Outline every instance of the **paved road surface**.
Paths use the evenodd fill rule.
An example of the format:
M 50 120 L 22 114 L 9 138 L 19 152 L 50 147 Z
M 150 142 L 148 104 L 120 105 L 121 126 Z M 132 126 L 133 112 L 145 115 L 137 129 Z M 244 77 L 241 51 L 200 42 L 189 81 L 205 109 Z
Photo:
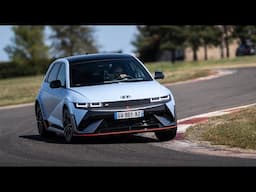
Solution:
M 151 145 L 150 144 L 158 141 L 148 138 L 139 136 L 119 137 L 99 139 L 92 138 L 88 140 L 83 139 L 79 140 L 74 144 L 65 144 L 62 138 L 58 137 L 47 140 L 41 140 L 37 133 L 33 107 L 25 107 L 13 109 L 0 109 L 0 166 L 256 166 L 256 160 L 248 159 L 220 157 L 203 155 L 198 155 L 179 152 Z M 256 68 L 245 68 L 243 69 L 238 69 L 237 73 L 216 79 L 187 84 L 183 84 L 172 86 L 171 88 L 176 99 L 177 107 L 177 111 L 179 119 L 198 114 L 241 105 L 255 103 L 256 101 Z

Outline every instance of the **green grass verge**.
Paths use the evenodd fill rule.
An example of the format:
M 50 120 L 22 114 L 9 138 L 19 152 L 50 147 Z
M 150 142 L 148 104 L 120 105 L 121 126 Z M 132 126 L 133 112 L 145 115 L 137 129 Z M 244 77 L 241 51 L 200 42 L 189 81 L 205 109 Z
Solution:
M 146 65 L 149 69 L 151 71 L 161 70 L 164 71 L 175 71 L 182 70 L 201 69 L 207 69 L 229 67 L 233 67 L 251 65 L 255 65 L 256 63 L 256 56 L 245 56 L 243 57 L 239 57 L 228 59 L 217 60 L 197 61 L 198 62 L 190 61 L 179 61 L 174 63 L 174 64 L 170 62 L 162 62 L 150 63 L 146 63 Z
M 256 68 L 256 56 L 246 56 L 244 57 L 240 57 L 229 59 L 216 60 L 200 61 L 196 62 L 192 61 L 184 61 L 172 63 L 170 62 L 165 62 L 147 63 L 145 64 L 148 69 L 152 73 L 155 71 L 162 71 L 164 72 L 166 77 L 165 79 L 160 81 L 162 83 L 172 83 L 202 77 L 204 77 L 214 73 L 214 69 L 223 68 L 243 67 L 244 66 L 255 66 Z
M 17 104 L 33 102 L 40 86 L 43 78 L 43 76 L 34 76 L 32 77 L 23 77 L 6 79 L 0 80 L 0 91 L 1 89 L 0 96 L 0 106 Z
M 185 136 L 187 139 L 201 141 L 208 141 L 212 144 L 219 145 L 226 145 L 232 147 L 236 147 L 248 149 L 256 149 L 256 105 L 239 111 L 234 113 L 217 117 L 213 117 L 206 123 L 199 124 L 190 128 L 186 131 Z

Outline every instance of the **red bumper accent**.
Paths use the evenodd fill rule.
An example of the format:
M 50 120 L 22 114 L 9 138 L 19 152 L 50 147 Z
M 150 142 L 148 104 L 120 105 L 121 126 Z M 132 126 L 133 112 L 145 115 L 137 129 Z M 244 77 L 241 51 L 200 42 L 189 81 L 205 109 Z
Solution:
M 167 127 L 159 128 L 154 128 L 139 130 L 123 131 L 116 132 L 100 133 L 96 133 L 80 134 L 74 133 L 74 136 L 83 136 L 88 137 L 101 136 L 112 135 L 127 134 L 133 134 L 137 133 L 150 132 L 164 130 L 172 129 L 173 128 L 177 128 L 177 126 L 171 126 Z

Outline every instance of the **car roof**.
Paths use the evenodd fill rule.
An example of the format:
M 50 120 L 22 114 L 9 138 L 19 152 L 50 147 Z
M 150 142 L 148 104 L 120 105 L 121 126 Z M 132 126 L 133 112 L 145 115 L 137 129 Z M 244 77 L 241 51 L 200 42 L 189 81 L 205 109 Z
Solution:
M 77 63 L 86 61 L 99 60 L 112 59 L 116 59 L 131 58 L 132 56 L 132 55 L 120 53 L 98 53 L 96 54 L 89 54 L 79 55 L 66 57 L 63 59 L 67 59 L 71 64 L 73 63 Z

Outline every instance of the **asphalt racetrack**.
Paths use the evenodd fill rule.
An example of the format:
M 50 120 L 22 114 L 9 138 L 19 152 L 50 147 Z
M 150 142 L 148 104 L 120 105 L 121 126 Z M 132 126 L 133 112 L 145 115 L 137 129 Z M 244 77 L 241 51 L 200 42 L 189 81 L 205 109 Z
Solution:
M 65 144 L 64 139 L 59 136 L 44 140 L 38 136 L 33 106 L 25 107 L 0 110 L 0 166 L 256 166 L 256 160 L 239 158 L 221 157 L 178 152 L 173 150 L 151 145 L 151 144 L 159 141 L 153 139 L 137 135 L 101 138 L 83 138 L 79 139 L 73 144 Z M 191 83 L 170 86 L 176 100 L 178 117 L 179 119 L 199 114 L 242 105 L 256 103 L 256 68 L 237 69 L 236 73 L 215 79 Z

